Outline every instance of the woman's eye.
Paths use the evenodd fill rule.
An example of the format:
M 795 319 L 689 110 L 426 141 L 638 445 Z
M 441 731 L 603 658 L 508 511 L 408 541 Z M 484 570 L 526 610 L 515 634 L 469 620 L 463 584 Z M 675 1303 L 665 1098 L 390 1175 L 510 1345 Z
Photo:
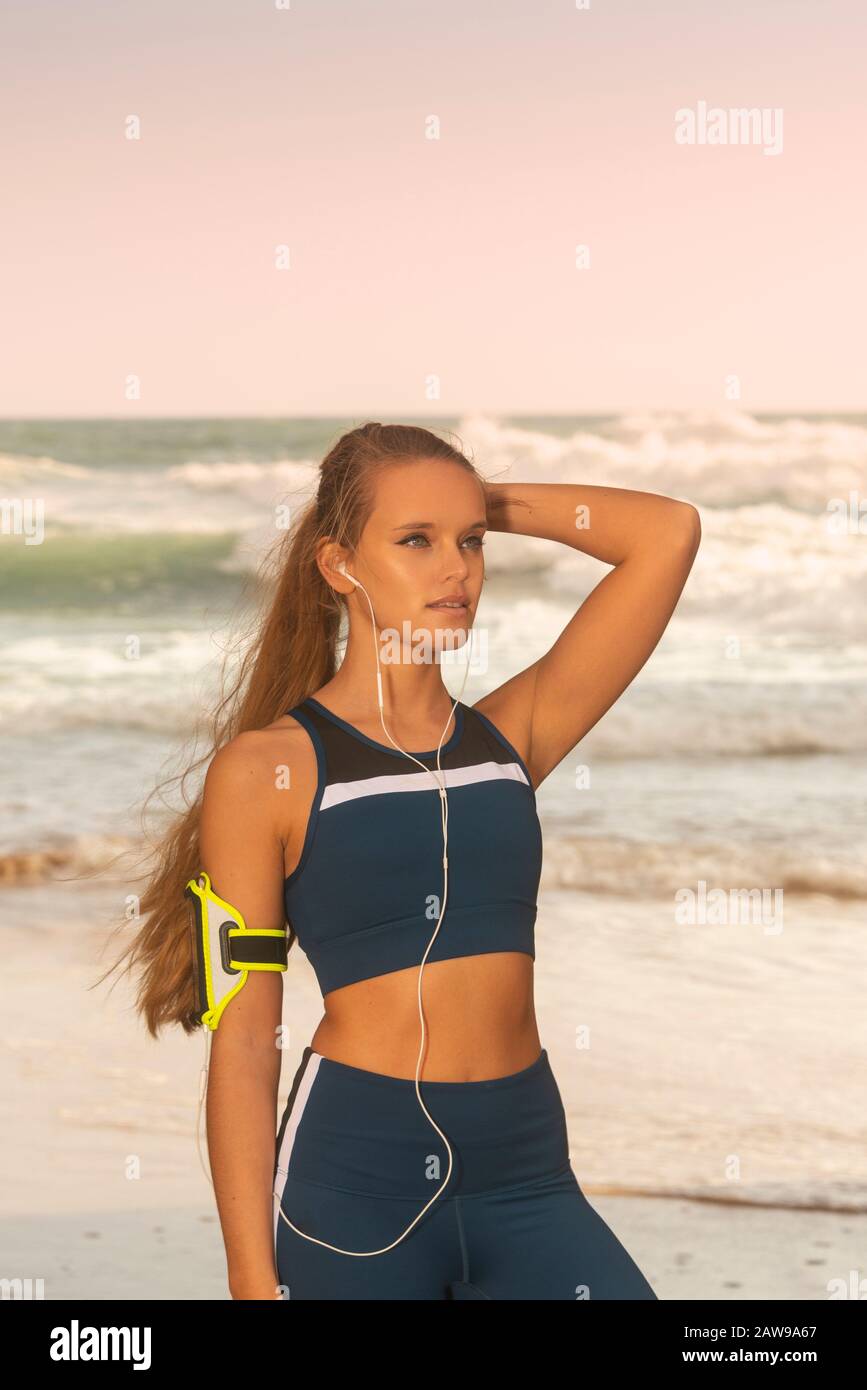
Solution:
M 428 538 L 422 533 L 413 533 L 399 542 L 400 545 L 408 546 L 410 542 L 419 539 L 428 543 Z M 485 545 L 485 541 L 478 535 L 474 535 L 466 538 L 467 541 L 472 541 L 477 543 L 476 548 L 481 548 Z

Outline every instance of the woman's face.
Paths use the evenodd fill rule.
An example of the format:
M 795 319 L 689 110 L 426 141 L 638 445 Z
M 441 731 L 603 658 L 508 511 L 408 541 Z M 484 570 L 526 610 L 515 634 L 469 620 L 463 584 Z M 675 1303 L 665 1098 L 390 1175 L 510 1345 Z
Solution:
M 387 467 L 378 477 L 373 511 L 362 533 L 356 555 L 348 560 L 347 569 L 366 586 L 379 628 L 394 628 L 401 636 L 408 621 L 410 634 L 420 628 L 429 630 L 435 642 L 437 631 L 466 630 L 472 627 L 484 578 L 483 538 L 486 530 L 485 499 L 477 478 L 460 465 L 437 459 Z M 465 601 L 460 607 L 431 606 L 447 598 Z M 369 619 L 370 611 L 361 590 L 355 592 Z M 464 643 L 445 640 L 441 644 L 446 650 Z

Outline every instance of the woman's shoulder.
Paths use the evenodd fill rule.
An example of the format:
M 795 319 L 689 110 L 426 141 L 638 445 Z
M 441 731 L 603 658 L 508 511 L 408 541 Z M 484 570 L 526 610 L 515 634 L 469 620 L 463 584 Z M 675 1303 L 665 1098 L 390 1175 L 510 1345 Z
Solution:
M 227 823 L 235 827 L 242 823 L 246 834 L 268 838 L 274 836 L 291 849 L 302 832 L 316 793 L 318 772 L 317 759 L 308 733 L 299 722 L 284 715 L 266 728 L 239 732 L 213 755 L 205 779 L 202 802 L 202 818 L 209 823 Z
M 298 758 L 305 759 L 310 751 L 310 737 L 303 725 L 291 715 L 285 714 L 263 728 L 242 731 L 231 738 L 214 753 L 208 766 L 206 783 L 228 792 L 243 792 L 251 783 L 259 785 L 267 778 L 267 785 L 272 786 L 280 767 Z

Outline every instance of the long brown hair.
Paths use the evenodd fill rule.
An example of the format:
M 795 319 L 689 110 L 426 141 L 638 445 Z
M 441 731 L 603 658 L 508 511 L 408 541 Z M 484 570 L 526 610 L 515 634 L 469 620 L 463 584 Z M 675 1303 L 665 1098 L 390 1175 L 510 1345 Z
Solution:
M 169 781 L 179 780 L 186 807 L 175 814 L 150 848 L 154 861 L 133 916 L 118 923 L 117 931 L 136 933 L 108 974 L 126 960 L 126 970 L 137 975 L 135 1004 L 153 1038 L 165 1025 L 178 1024 L 188 1035 L 201 1026 L 196 1018 L 189 901 L 183 896 L 186 883 L 200 871 L 199 831 L 202 791 L 190 802 L 183 785 L 192 772 L 241 732 L 265 727 L 331 679 L 337 670 L 337 647 L 345 601 L 325 580 L 316 562 L 317 545 L 326 538 L 355 551 L 373 506 L 377 474 L 389 465 L 424 459 L 450 460 L 473 473 L 486 493 L 488 508 L 498 502 L 463 451 L 427 429 L 410 425 L 368 423 L 342 435 L 321 462 L 317 492 L 267 554 L 259 575 L 266 594 L 234 681 L 209 719 L 210 744 L 206 752 Z M 144 802 L 143 817 L 149 801 L 167 784 L 162 781 Z M 290 923 L 289 946 L 296 939 Z

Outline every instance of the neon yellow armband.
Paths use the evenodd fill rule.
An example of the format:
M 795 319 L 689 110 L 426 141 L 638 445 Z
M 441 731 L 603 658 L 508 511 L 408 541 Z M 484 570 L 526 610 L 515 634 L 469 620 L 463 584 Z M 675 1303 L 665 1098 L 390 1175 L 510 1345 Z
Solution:
M 289 961 L 286 929 L 248 929 L 240 912 L 213 892 L 208 874 L 203 871 L 185 885 L 184 895 L 192 900 L 195 918 L 192 922 L 196 1016 L 208 1028 L 215 1030 L 229 1001 L 238 994 L 246 982 L 249 971 L 285 971 Z

